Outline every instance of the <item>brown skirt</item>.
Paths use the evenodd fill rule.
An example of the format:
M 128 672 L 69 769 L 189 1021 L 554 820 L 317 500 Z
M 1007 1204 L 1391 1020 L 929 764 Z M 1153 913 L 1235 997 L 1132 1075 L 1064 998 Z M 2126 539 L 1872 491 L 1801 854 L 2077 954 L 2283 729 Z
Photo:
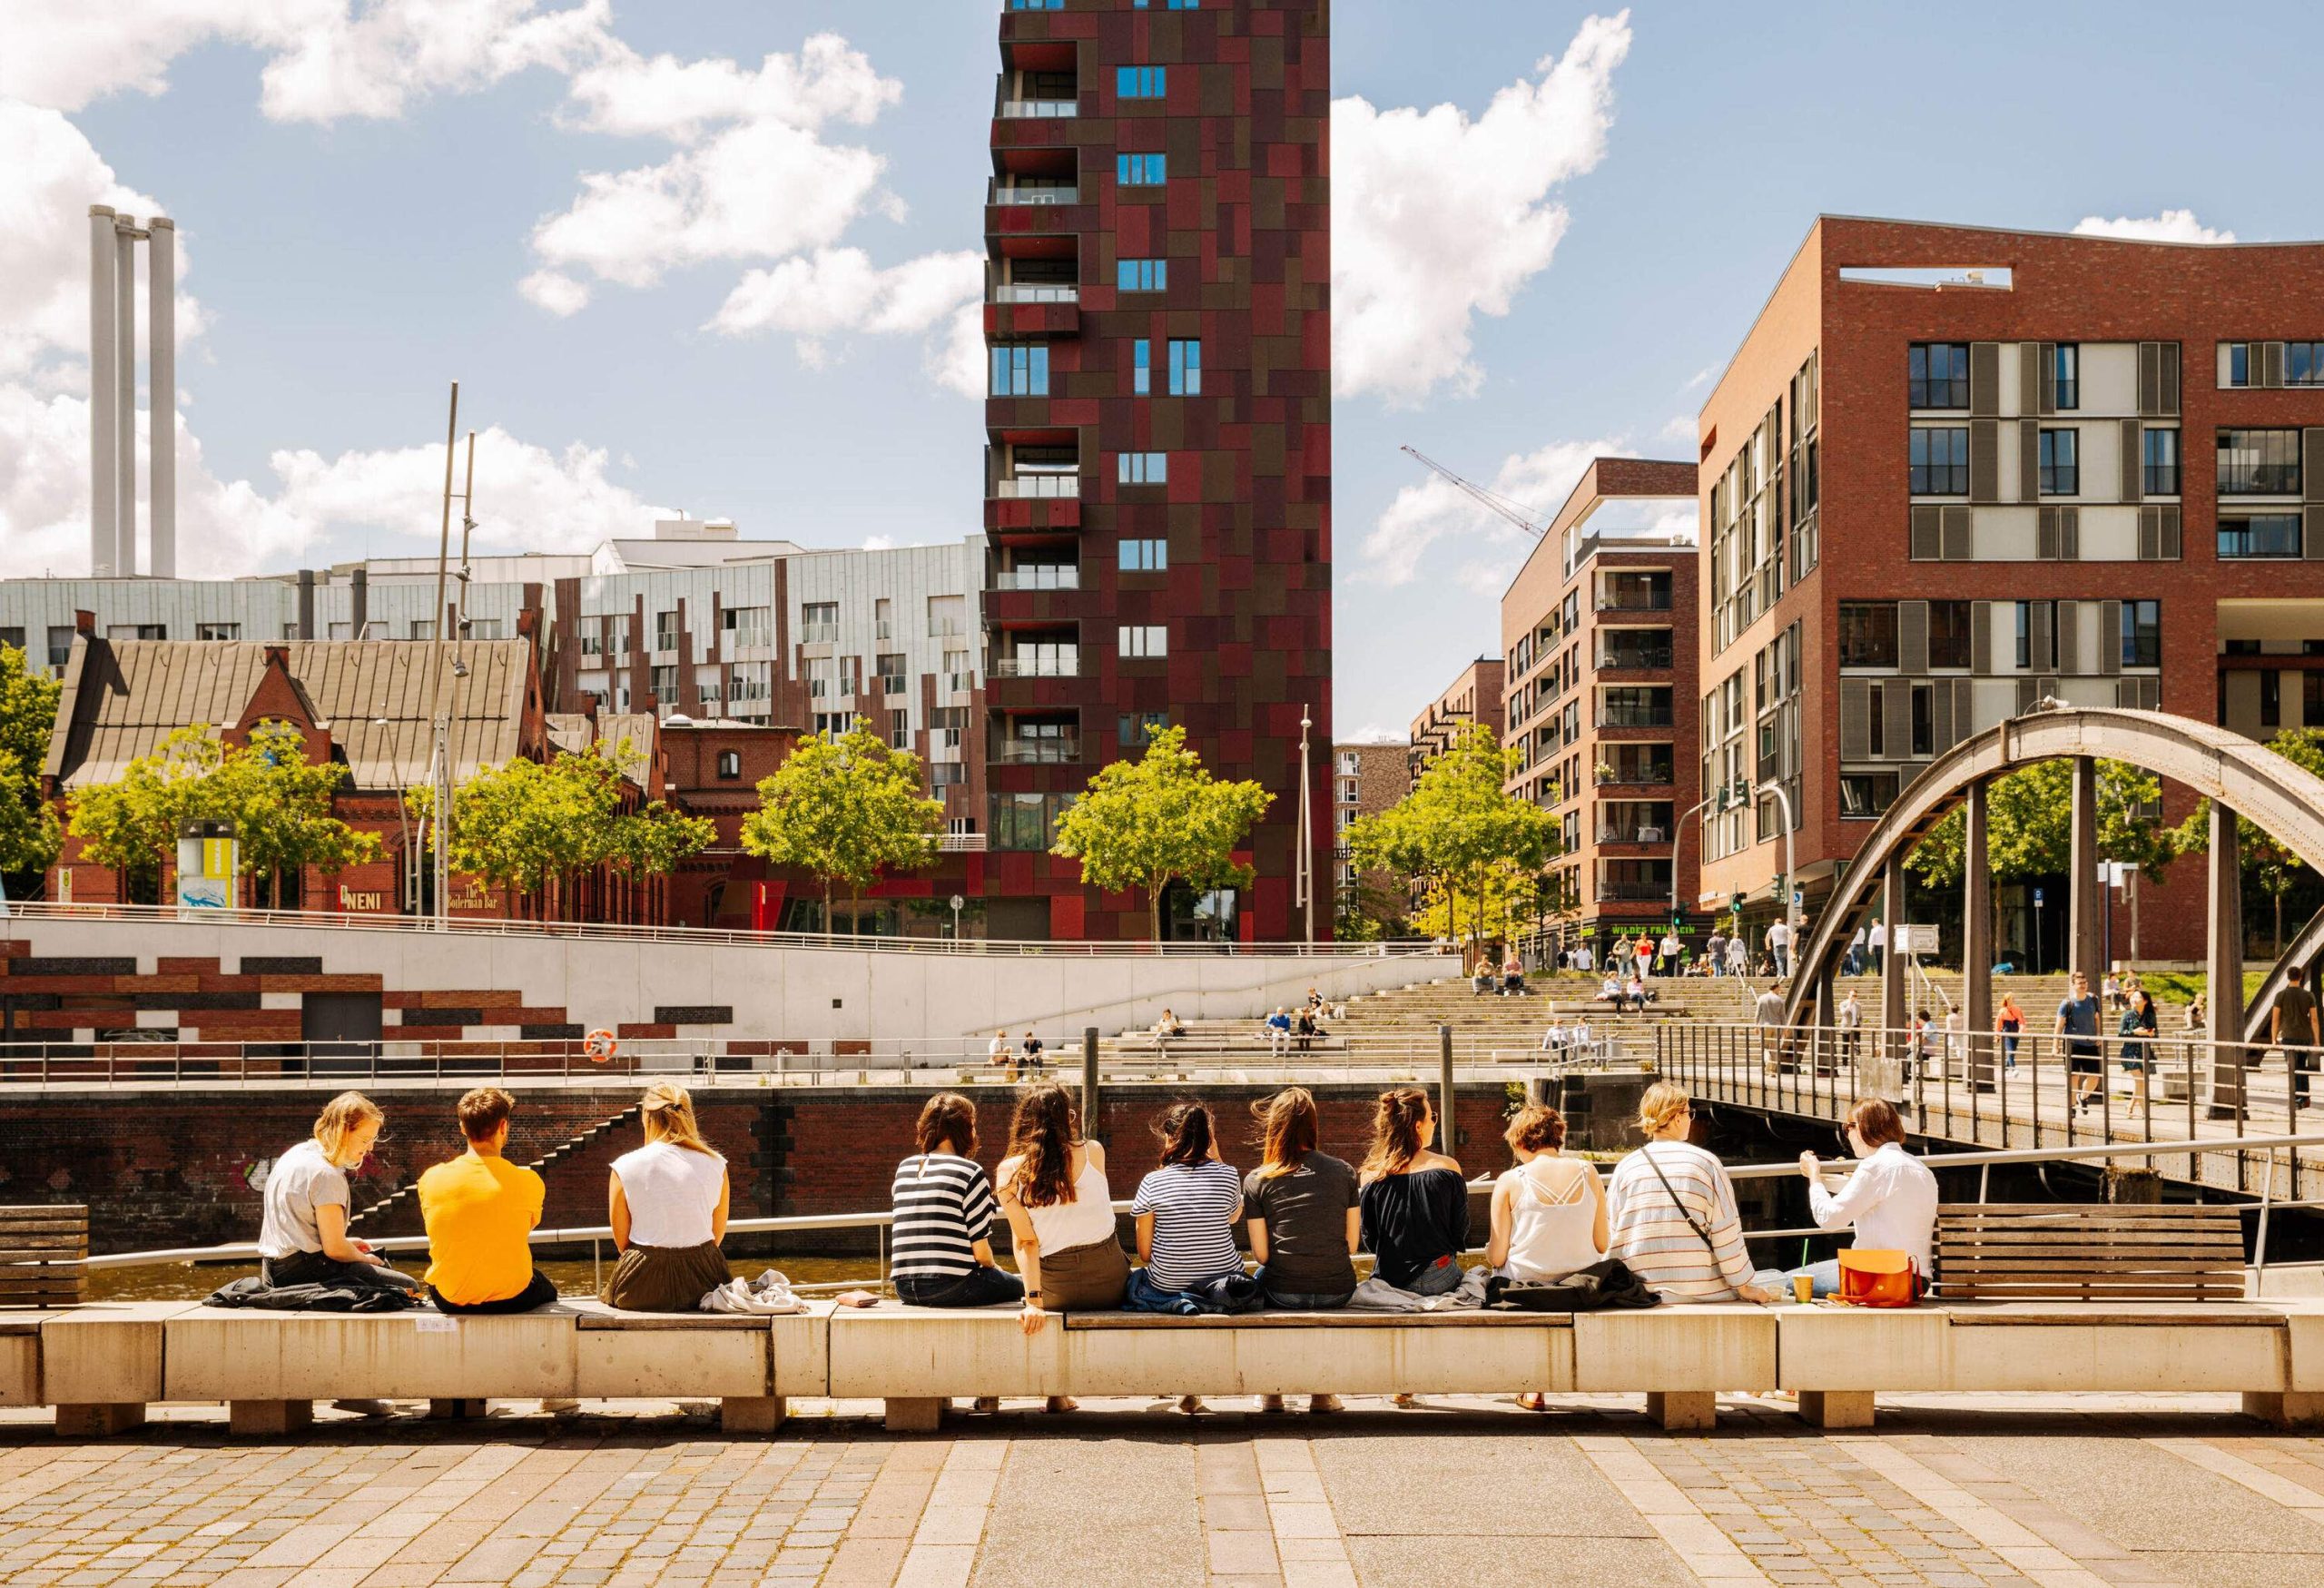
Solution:
M 604 1286 L 600 1299 L 614 1309 L 638 1312 L 691 1312 L 699 1310 L 702 1297 L 730 1281 L 733 1274 L 716 1241 L 691 1248 L 671 1248 L 633 1245 L 624 1252 Z
M 1054 1253 L 1041 1252 L 1039 1258 L 1042 1308 L 1050 1311 L 1088 1310 L 1117 1310 L 1124 1304 L 1129 1272 L 1128 1260 L 1118 1240 L 1110 1238 Z

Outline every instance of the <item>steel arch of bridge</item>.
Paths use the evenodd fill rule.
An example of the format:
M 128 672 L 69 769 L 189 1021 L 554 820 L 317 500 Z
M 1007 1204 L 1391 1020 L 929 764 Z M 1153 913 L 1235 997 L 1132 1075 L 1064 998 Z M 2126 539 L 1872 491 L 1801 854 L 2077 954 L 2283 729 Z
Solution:
M 1798 953 L 1786 1007 L 1787 1024 L 1800 1024 L 1813 1017 L 1856 926 L 1863 921 L 1889 873 L 1933 827 L 1993 779 L 2032 764 L 2054 759 L 2116 760 L 2170 779 L 2211 798 L 2216 812 L 2240 814 L 2310 867 L 2324 871 L 2324 781 L 2253 741 L 2211 724 L 2162 713 L 2109 708 L 2055 707 L 2009 719 L 1961 742 L 1931 763 L 1880 818 L 1837 883 L 1825 912 Z M 2232 824 L 2226 823 L 2228 842 L 2218 842 L 2221 822 L 2214 819 L 2211 887 L 2215 917 L 2223 897 L 2235 942 L 2211 944 L 2211 966 L 2220 969 L 2224 948 L 2240 977 L 2240 911 L 2235 865 L 2220 865 L 2222 849 L 2233 860 Z M 2291 941 L 2251 1006 L 2265 1011 L 2287 966 L 2324 952 L 2324 914 Z M 2239 997 L 2224 1006 L 2217 987 L 2211 990 L 2213 1034 L 2224 1040 L 2251 1040 Z M 2072 876 L 2070 888 L 2086 911 L 2097 890 L 2094 876 Z M 1990 954 L 1983 964 L 1964 961 L 1970 984 L 1982 984 L 1989 974 Z M 2086 965 L 2094 981 L 2102 967 Z

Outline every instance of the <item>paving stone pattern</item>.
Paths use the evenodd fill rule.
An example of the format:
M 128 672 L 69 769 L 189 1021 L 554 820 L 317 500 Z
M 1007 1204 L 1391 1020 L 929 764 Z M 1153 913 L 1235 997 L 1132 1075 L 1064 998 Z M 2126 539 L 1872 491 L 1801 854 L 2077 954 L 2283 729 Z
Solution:
M 835 1588 L 1051 1588 L 1059 1582 L 1327 1588 L 1430 1580 L 1486 1585 L 1585 1581 L 1642 1584 L 2270 1584 L 2324 1580 L 2324 1439 L 2272 1435 L 2229 1415 L 2220 1397 L 1915 1397 L 1884 1411 L 1878 1433 L 1817 1435 L 1774 1400 L 1728 1399 L 1717 1433 L 1665 1436 L 1617 1398 L 1571 1397 L 1549 1416 L 1517 1413 L 1506 1400 L 1450 1396 L 1406 1412 L 1363 1400 L 1339 1417 L 1261 1416 L 1226 1403 L 1198 1420 L 1146 1402 L 1100 1402 L 1062 1419 L 1028 1409 L 951 1421 L 934 1437 L 888 1435 L 862 1404 L 812 1404 L 773 1440 L 724 1438 L 707 1418 L 640 1402 L 560 1420 L 501 1406 L 488 1423 L 365 1422 L 330 1413 L 292 1441 L 231 1441 L 212 1408 L 167 1408 L 138 1434 L 108 1441 L 59 1442 L 34 1413 L 0 1413 L 0 1582 L 13 1587 L 184 1583 L 235 1588 L 430 1588 L 436 1584 L 829 1584 Z

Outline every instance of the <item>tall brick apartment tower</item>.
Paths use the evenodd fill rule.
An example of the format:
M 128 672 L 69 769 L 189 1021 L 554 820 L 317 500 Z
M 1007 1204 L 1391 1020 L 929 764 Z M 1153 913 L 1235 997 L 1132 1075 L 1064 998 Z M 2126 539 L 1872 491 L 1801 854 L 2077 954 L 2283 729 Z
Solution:
M 1305 934 L 1292 899 L 1303 706 L 1312 721 L 1308 847 L 1317 860 L 1316 932 L 1328 936 L 1331 893 L 1330 377 L 1327 0 L 1006 0 L 988 200 L 986 587 L 989 844 L 986 931 L 995 937 L 1132 938 L 1147 930 L 1143 901 L 1083 890 L 1076 863 L 1048 854 L 1059 813 L 1107 761 L 1138 755 L 1152 727 L 1176 724 L 1219 776 L 1257 779 L 1277 797 L 1246 854 L 1256 883 L 1232 900 L 1170 900 L 1177 934 L 1282 941 Z

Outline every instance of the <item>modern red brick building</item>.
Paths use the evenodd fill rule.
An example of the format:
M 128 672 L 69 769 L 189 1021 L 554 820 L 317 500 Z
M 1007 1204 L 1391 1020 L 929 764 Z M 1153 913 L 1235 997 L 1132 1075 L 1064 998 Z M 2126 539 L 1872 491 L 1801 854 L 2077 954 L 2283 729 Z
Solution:
M 1694 745 L 1697 731 L 1695 464 L 1602 457 L 1591 462 L 1502 598 L 1503 739 L 1523 760 L 1510 791 L 1559 814 L 1563 853 L 1551 867 L 1567 908 L 1558 935 L 1602 948 L 1617 932 L 1669 921 L 1675 873 L 1681 913 L 1695 912 L 1699 846 L 1679 828 L 1699 797 Z
M 1408 763 L 1411 775 L 1415 781 L 1429 762 L 1448 749 L 1471 724 L 1483 725 L 1499 736 L 1504 727 L 1503 695 L 1506 669 L 1504 659 L 1488 655 L 1465 665 L 1450 685 L 1413 719 L 1409 728 Z
M 1699 502 L 1706 547 L 1699 594 L 1703 786 L 1781 785 L 1797 806 L 1798 870 L 1810 911 L 1901 784 L 1957 739 L 2052 695 L 2072 705 L 2155 706 L 2265 737 L 2282 726 L 2324 723 L 2324 344 L 2311 340 L 2324 324 L 2324 244 L 2191 245 L 1825 216 L 1810 232 L 1701 412 Z M 1705 902 L 1769 916 L 1782 853 L 1779 804 L 1769 796 L 1711 819 L 1701 884 Z M 2167 905 L 2196 884 L 2176 879 L 2144 897 L 2143 955 L 2181 958 L 2200 952 L 2202 911 Z M 2029 885 L 2001 887 L 2001 945 L 2025 953 L 2035 928 Z M 2053 964 L 2064 912 L 2052 899 L 2043 962 Z M 2166 814 L 2183 814 L 2184 793 L 2166 790 Z M 2113 954 L 2129 957 L 2119 912 Z
M 1306 843 L 1320 872 L 1330 862 L 1331 629 L 1328 6 L 1325 0 L 1218 0 L 1201 8 L 1126 0 L 1009 0 L 999 20 L 1000 58 L 986 220 L 990 372 L 984 523 L 990 546 L 985 597 L 988 850 L 980 882 L 990 936 L 1108 938 L 1144 935 L 1144 902 L 1083 890 L 1077 863 L 1048 854 L 1059 814 L 1100 764 L 1138 752 L 1153 727 L 1175 724 L 1218 776 L 1257 779 L 1277 797 L 1248 850 L 1254 885 L 1235 898 L 1167 901 L 1172 932 L 1281 940 L 1305 931 L 1292 902 L 1295 845 Z M 1297 794 L 1304 713 L 1315 793 L 1303 833 Z

